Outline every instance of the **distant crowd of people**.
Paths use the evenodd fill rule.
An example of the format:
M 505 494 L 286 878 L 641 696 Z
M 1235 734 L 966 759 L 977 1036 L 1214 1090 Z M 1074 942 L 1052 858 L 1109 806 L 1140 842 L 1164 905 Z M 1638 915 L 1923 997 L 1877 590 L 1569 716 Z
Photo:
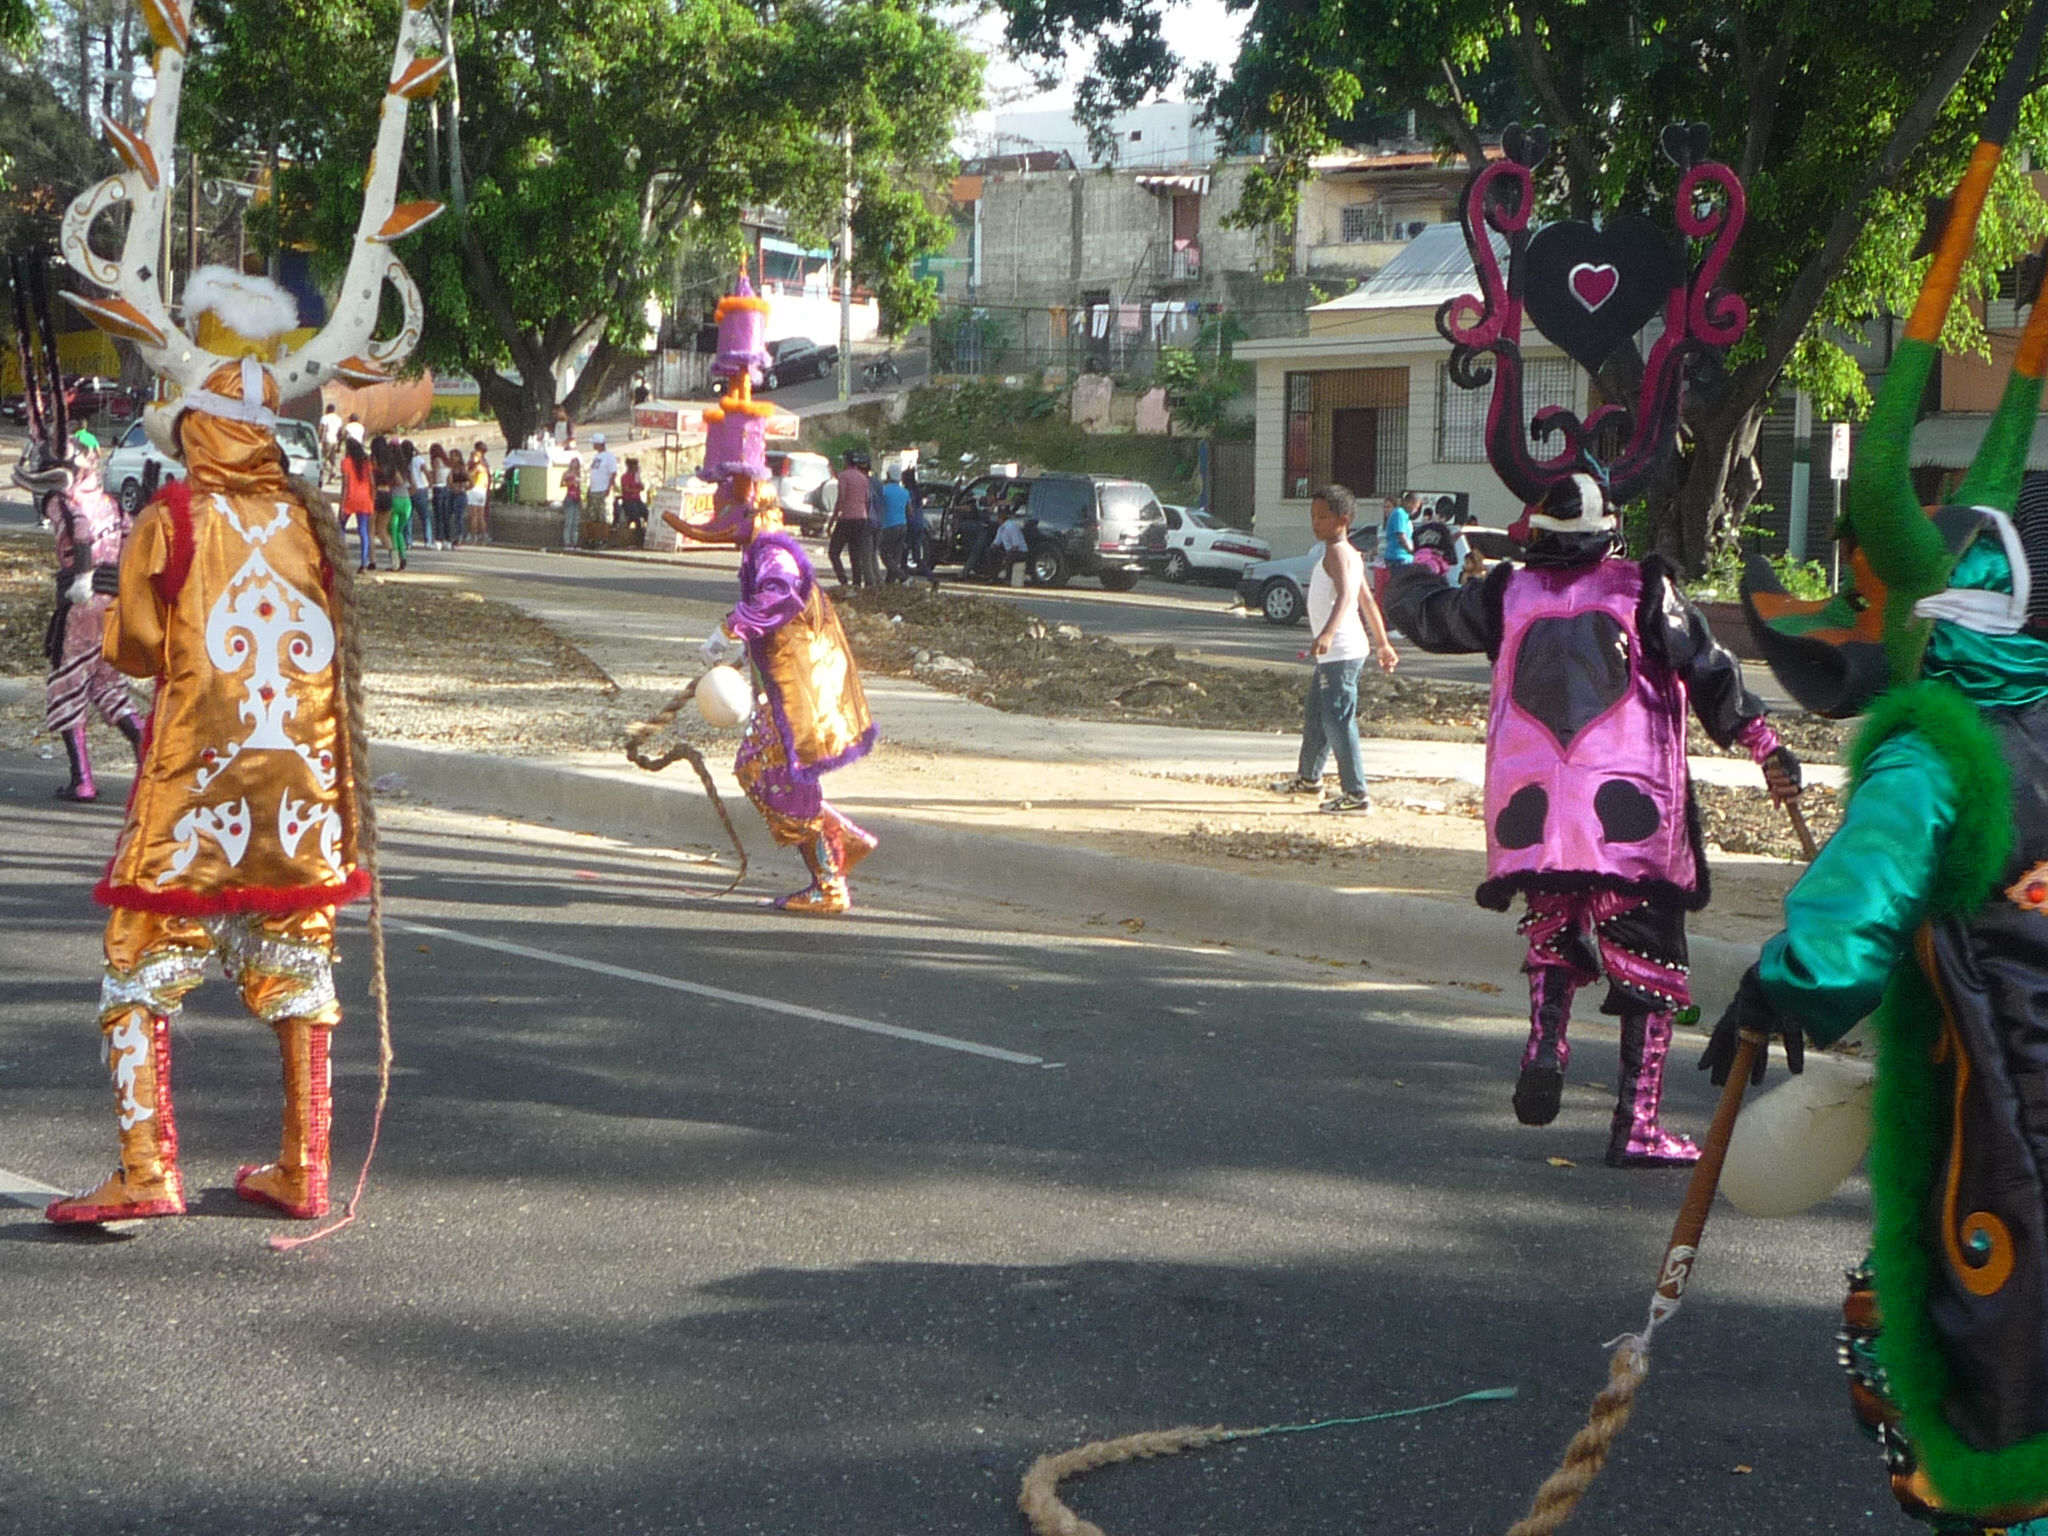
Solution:
M 479 440 L 466 452 L 458 445 L 431 444 L 424 452 L 410 439 L 366 435 L 360 419 L 352 416 L 345 422 L 331 405 L 320 419 L 323 481 L 330 473 L 339 477 L 340 513 L 345 532 L 353 525 L 359 548 L 358 572 L 407 569 L 409 550 L 418 542 L 436 550 L 489 542 L 492 477 L 486 442 Z M 378 549 L 384 551 L 385 564 L 378 564 Z

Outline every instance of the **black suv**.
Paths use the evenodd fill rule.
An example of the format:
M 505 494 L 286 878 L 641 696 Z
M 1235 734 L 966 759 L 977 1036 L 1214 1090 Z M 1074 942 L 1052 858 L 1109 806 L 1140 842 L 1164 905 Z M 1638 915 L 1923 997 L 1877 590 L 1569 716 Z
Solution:
M 1056 472 L 1033 481 L 1025 508 L 1029 544 L 1028 573 L 1035 586 L 1062 587 L 1073 575 L 1096 576 L 1108 591 L 1130 591 L 1145 568 L 1147 532 L 1164 524 L 1164 512 L 1149 486 L 1131 479 Z
M 793 337 L 775 340 L 766 344 L 771 360 L 763 370 L 762 387 L 764 391 L 807 378 L 823 378 L 837 366 L 840 351 L 836 345 L 820 345 L 806 338 Z

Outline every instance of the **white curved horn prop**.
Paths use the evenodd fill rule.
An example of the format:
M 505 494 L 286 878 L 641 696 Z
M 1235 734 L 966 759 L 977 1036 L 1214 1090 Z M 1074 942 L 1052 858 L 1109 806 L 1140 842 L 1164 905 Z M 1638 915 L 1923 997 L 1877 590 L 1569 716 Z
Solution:
M 140 136 L 107 125 L 124 170 L 84 191 L 65 212 L 59 245 L 72 268 L 95 284 L 114 290 L 110 297 L 65 294 L 102 329 L 135 342 L 152 369 L 190 389 L 218 362 L 175 328 L 162 298 L 160 264 L 163 223 L 168 211 L 192 0 L 143 0 L 143 17 L 158 47 L 153 64 L 155 88 Z M 89 228 L 106 210 L 126 203 L 131 211 L 119 265 L 94 255 L 89 244 Z
M 184 389 L 195 389 L 224 360 L 191 340 L 172 321 L 162 297 L 159 265 L 164 221 L 168 212 L 186 51 L 189 46 L 193 0 L 138 0 L 145 21 L 158 46 L 154 61 L 156 88 L 140 135 L 106 124 L 124 170 L 81 193 L 64 215 L 60 240 L 66 260 L 80 275 L 113 292 L 107 296 L 65 294 L 102 329 L 135 342 L 152 369 Z M 349 265 L 329 323 L 303 347 L 272 366 L 286 400 L 305 394 L 334 377 L 374 383 L 417 345 L 424 320 L 419 293 L 388 248 L 392 242 L 419 229 L 442 211 L 438 202 L 395 203 L 409 103 L 432 95 L 448 68 L 445 57 L 416 57 L 418 36 L 434 32 L 422 0 L 404 0 L 365 196 Z M 125 204 L 132 209 L 118 265 L 94 254 L 89 241 L 91 226 L 109 209 Z M 397 287 L 406 317 L 398 337 L 372 344 L 384 282 Z
M 408 0 L 403 11 L 351 259 L 328 323 L 306 344 L 274 366 L 285 399 L 302 394 L 337 376 L 352 382 L 375 382 L 416 346 L 422 326 L 419 293 L 389 250 L 390 243 L 419 229 L 442 211 L 439 203 L 396 204 L 398 175 L 410 102 L 432 95 L 448 69 L 445 57 L 416 58 L 418 34 L 434 35 L 433 23 L 418 3 Z M 379 312 L 382 286 L 388 278 L 397 287 L 407 314 L 399 337 L 373 347 L 372 338 Z

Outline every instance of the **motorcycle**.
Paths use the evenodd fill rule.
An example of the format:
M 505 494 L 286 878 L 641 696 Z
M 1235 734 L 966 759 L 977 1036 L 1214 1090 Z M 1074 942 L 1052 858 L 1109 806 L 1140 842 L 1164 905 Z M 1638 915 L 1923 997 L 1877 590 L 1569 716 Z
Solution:
M 900 383 L 902 376 L 891 352 L 864 364 L 861 371 L 863 383 L 870 388 L 880 387 L 884 382 Z

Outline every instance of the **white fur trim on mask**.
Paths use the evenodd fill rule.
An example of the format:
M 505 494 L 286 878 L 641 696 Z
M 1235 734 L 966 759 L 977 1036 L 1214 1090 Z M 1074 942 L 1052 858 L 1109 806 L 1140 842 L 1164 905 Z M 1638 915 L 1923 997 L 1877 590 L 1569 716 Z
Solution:
M 2018 530 L 2008 515 L 1995 509 L 1980 506 L 1972 509 L 1991 520 L 1998 532 L 2011 568 L 2013 591 L 2009 594 L 1979 589 L 1950 588 L 1915 602 L 1913 610 L 1916 617 L 1948 622 L 1978 633 L 2005 635 L 2017 634 L 2027 622 L 2032 575 Z
M 266 276 L 238 273 L 224 266 L 212 265 L 199 268 L 188 280 L 182 302 L 187 329 L 196 330 L 198 316 L 211 311 L 230 330 L 252 342 L 268 342 L 297 328 L 299 321 L 298 303 L 292 294 Z
M 265 406 L 263 388 L 265 370 L 257 358 L 245 356 L 240 360 L 242 399 L 234 399 L 203 389 L 189 391 L 178 400 L 181 406 L 218 417 L 240 421 L 274 429 L 278 419 L 275 412 Z

